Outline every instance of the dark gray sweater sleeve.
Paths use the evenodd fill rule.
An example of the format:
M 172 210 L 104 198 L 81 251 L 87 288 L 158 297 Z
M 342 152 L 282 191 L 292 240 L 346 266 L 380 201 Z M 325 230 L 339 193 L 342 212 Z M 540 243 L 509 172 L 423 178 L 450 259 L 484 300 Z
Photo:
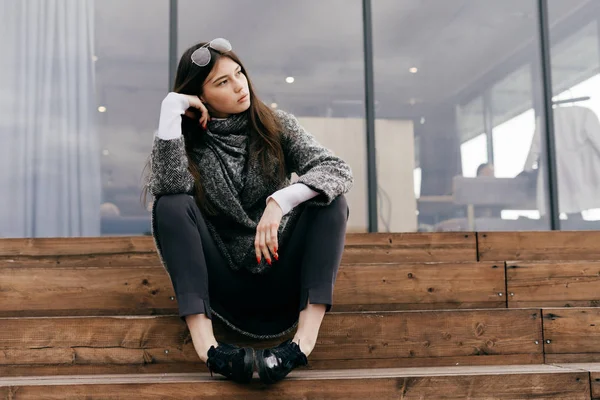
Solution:
M 282 144 L 288 172 L 295 172 L 299 177 L 298 182 L 302 183 L 321 194 L 308 202 L 315 205 L 327 205 L 340 195 L 347 193 L 351 188 L 353 184 L 352 172 L 348 164 L 324 147 L 308 132 L 303 128 L 294 116 L 279 109 L 276 113 L 280 119 L 283 127 L 282 138 Z
M 188 162 L 185 150 L 183 137 L 169 140 L 165 140 L 155 137 L 151 154 L 151 169 L 147 184 L 150 193 L 156 197 L 169 194 L 192 193 L 194 185 L 194 179 L 188 169 Z

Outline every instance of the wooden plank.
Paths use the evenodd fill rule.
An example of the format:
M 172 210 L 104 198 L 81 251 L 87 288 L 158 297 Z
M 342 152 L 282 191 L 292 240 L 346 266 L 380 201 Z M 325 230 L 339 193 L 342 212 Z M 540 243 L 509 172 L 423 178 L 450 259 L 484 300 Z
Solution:
M 293 372 L 288 378 L 274 386 L 266 387 L 255 379 L 250 385 L 239 385 L 217 378 L 211 378 L 204 374 L 196 374 L 169 376 L 133 376 L 119 377 L 113 376 L 54 378 L 7 380 L 0 381 L 0 390 L 4 390 L 5 398 L 18 399 L 54 399 L 97 398 L 99 392 L 103 398 L 138 398 L 151 399 L 184 398 L 219 399 L 226 398 L 243 398 L 247 400 L 285 398 L 290 400 L 313 398 L 342 399 L 393 399 L 414 400 L 430 399 L 449 400 L 467 399 L 510 400 L 532 399 L 563 400 L 588 400 L 590 396 L 589 376 L 586 372 L 570 371 L 527 372 L 523 373 L 496 372 L 486 374 L 485 370 L 479 373 L 459 372 L 430 374 L 396 371 L 372 372 L 359 370 L 351 373 L 345 371 L 311 372 Z
M 502 265 L 489 263 L 451 263 L 413 264 L 363 265 L 344 265 L 340 268 L 334 293 L 335 311 L 431 309 L 493 308 L 505 308 L 505 290 L 504 269 Z
M 543 308 L 544 347 L 547 362 L 593 362 L 600 361 L 600 308 Z
M 507 366 L 512 368 L 519 365 L 539 365 L 544 363 L 543 353 L 533 354 L 491 355 L 484 357 L 476 357 L 470 356 L 403 358 L 375 359 L 315 360 L 310 357 L 308 369 L 325 371 L 335 369 L 379 368 L 438 367 L 475 366 L 489 367 L 494 366 Z M 34 365 L 0 365 L 0 377 L 64 375 L 122 374 L 143 373 L 181 373 L 206 372 L 205 366 L 196 360 L 188 362 L 153 364 L 104 364 Z M 267 346 L 262 344 L 256 347 L 266 347 Z
M 177 303 L 170 278 L 162 266 L 106 267 L 62 267 L 62 259 L 57 266 L 45 268 L 37 267 L 26 267 L 0 268 L 0 290 L 2 294 L 0 305 L 0 315 L 17 317 L 32 316 L 87 315 L 148 315 L 177 313 Z
M 591 372 L 590 376 L 591 384 L 591 399 L 594 400 L 600 400 L 600 372 Z
M 0 273 L 3 268 L 12 268 L 33 269 L 38 268 L 42 269 L 67 268 L 80 269 L 114 267 L 147 267 L 152 266 L 163 267 L 156 251 L 151 252 L 139 253 L 134 252 L 118 253 L 90 254 L 60 255 L 26 256 L 8 256 L 0 257 Z
M 565 368 L 574 371 L 600 372 L 600 363 L 560 363 L 553 365 L 553 366 L 561 368 Z
M 419 367 L 437 367 L 460 366 L 481 366 L 504 365 L 517 365 L 540 364 L 544 364 L 544 355 L 541 353 L 521 354 L 488 354 L 483 357 L 475 357 L 470 355 L 462 356 L 438 357 L 421 357 L 407 358 L 403 357 L 391 358 L 358 359 L 332 360 L 325 359 L 317 360 L 312 360 L 312 353 L 309 366 L 313 369 L 325 370 L 332 369 L 380 368 Z
M 600 262 L 596 261 L 558 262 L 521 262 L 507 262 L 507 274 L 508 302 L 509 307 L 591 307 L 600 306 Z
M 600 400 L 600 363 L 569 363 L 565 364 L 557 364 L 556 367 L 566 368 L 573 371 L 577 370 L 586 371 L 590 373 L 591 387 L 592 400 Z
M 600 362 L 600 354 L 596 353 L 582 354 L 574 353 L 576 354 L 546 354 L 544 358 L 546 363 L 552 364 L 563 363 L 596 363 Z
M 118 237 L 47 238 L 5 239 L 0 239 L 0 256 L 4 257 L 9 256 L 36 256 L 69 255 L 96 254 L 141 252 L 155 252 L 154 243 L 152 237 L 146 236 L 120 236 Z
M 550 231 L 546 232 L 483 232 L 477 233 L 479 261 L 512 260 L 600 260 L 600 248 L 598 244 L 600 240 L 600 231 Z
M 3 294 L 3 300 L 0 304 L 0 317 L 91 315 L 161 315 L 178 313 L 177 304 L 170 279 L 156 255 L 152 253 L 132 253 L 128 254 L 73 255 L 65 256 L 21 257 L 13 259 L 0 259 L 0 289 Z M 499 264 L 487 263 L 436 263 L 432 264 L 394 264 L 342 265 L 337 280 L 334 297 L 336 311 L 383 311 L 421 309 L 504 308 L 506 295 L 504 291 L 504 269 Z
M 310 358 L 312 363 L 318 365 L 317 361 L 326 361 L 328 369 L 334 367 L 336 360 L 368 360 L 372 362 L 371 367 L 377 367 L 377 360 L 413 360 L 433 358 L 445 358 L 449 364 L 455 360 L 468 365 L 470 359 L 495 359 L 495 364 L 500 364 L 503 356 L 526 355 L 542 355 L 540 310 L 503 310 L 355 313 L 328 313 L 321 328 L 318 344 Z M 186 325 L 176 316 L 157 316 L 153 317 L 0 318 L 0 365 L 42 365 L 139 364 L 198 362 Z M 219 340 L 256 346 L 260 348 L 272 346 L 280 341 L 251 342 L 217 326 L 216 333 Z
M 444 233 L 399 233 L 395 234 L 381 233 L 364 233 L 346 234 L 346 251 L 344 255 L 346 262 L 390 262 L 476 261 L 476 239 L 474 233 L 442 232 Z M 73 255 L 96 254 L 143 253 L 155 251 L 153 239 L 148 236 L 128 236 L 126 237 L 62 238 L 8 239 L 0 239 L 0 257 Z
M 400 263 L 417 262 L 450 262 L 477 261 L 476 238 L 475 233 L 455 232 L 417 233 L 376 233 L 347 235 L 342 263 L 369 263 L 392 262 Z

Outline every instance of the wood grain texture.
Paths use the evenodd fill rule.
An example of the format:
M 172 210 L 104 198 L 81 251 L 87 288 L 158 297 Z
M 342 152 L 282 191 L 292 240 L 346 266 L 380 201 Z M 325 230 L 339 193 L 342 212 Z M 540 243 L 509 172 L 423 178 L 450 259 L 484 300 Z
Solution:
M 570 261 L 538 262 L 512 261 L 507 263 L 508 307 L 594 307 L 600 305 L 600 261 Z
M 542 260 L 546 261 L 555 260 L 600 260 L 600 248 L 598 244 L 600 240 L 600 231 L 549 231 L 545 232 L 477 232 L 479 261 L 514 260 Z
M 445 358 L 449 364 L 455 360 L 467 364 L 471 358 L 483 360 L 487 357 L 500 359 L 504 356 L 523 355 L 542 355 L 540 310 L 505 310 L 352 313 L 331 313 L 326 315 L 315 350 L 311 355 L 311 362 L 327 361 L 327 368 L 335 368 L 335 360 L 372 360 L 372 367 L 377 367 L 377 360 L 422 359 Z M 6 318 L 0 319 L 0 365 L 42 365 L 139 364 L 194 362 L 198 360 L 186 326 L 177 316 L 158 316 L 154 317 L 106 317 Z M 252 345 L 258 348 L 269 347 L 281 341 L 251 342 L 217 325 L 216 336 L 228 342 Z
M 146 236 L 119 236 L 117 237 L 47 238 L 5 239 L 0 239 L 0 256 L 4 257 L 9 256 L 36 256 L 59 255 L 70 255 L 118 253 L 134 253 L 155 252 L 154 243 L 152 237 Z
M 161 315 L 178 313 L 177 306 L 171 280 L 155 254 L 130 253 L 126 254 L 104 254 L 89 256 L 80 255 L 29 257 L 21 257 L 17 259 L 0 259 L 0 290 L 2 297 L 0 304 L 0 316 L 22 316 L 131 315 Z M 504 291 L 504 269 L 501 264 L 485 263 L 413 263 L 409 264 L 381 264 L 341 265 L 334 293 L 334 311 L 381 311 L 422 309 L 505 308 L 506 295 Z
M 548 362 L 581 362 L 600 361 L 600 308 L 543 308 L 544 347 Z
M 476 237 L 475 233 L 453 232 L 441 232 L 437 233 L 376 233 L 347 235 L 345 248 L 342 263 L 370 263 L 393 262 L 397 263 L 420 262 L 441 262 L 445 261 L 452 262 L 477 261 L 477 250 Z
M 487 263 L 444 263 L 413 264 L 363 265 L 343 265 L 340 269 L 334 292 L 335 310 L 370 310 L 391 304 L 396 310 L 411 309 L 499 308 L 505 307 L 505 296 L 504 269 L 502 265 Z
M 600 363 L 600 354 L 596 353 L 580 354 L 582 353 L 576 353 L 574 354 L 546 354 L 544 358 L 546 363 L 550 364 L 565 363 Z
M 327 371 L 333 369 L 353 370 L 358 369 L 389 368 L 455 367 L 462 366 L 473 366 L 489 368 L 491 366 L 504 366 L 509 369 L 518 366 L 540 365 L 544 363 L 543 353 L 527 354 L 489 355 L 482 357 L 464 356 L 376 359 L 315 360 L 310 356 L 309 365 L 299 370 L 312 370 Z M 186 362 L 136 364 L 96 364 L 24 365 L 0 365 L 0 377 L 85 375 L 108 374 L 138 374 L 161 373 L 184 373 L 207 372 L 206 366 L 198 359 Z M 267 345 L 254 345 L 261 348 Z
M 2 297 L 0 304 L 0 315 L 6 317 L 80 315 L 149 315 L 177 313 L 177 303 L 170 278 L 162 266 L 118 266 L 99 267 L 72 266 L 73 264 L 86 265 L 79 261 L 72 263 L 69 256 L 65 259 L 58 257 L 55 266 L 50 262 L 43 262 L 47 267 L 20 265 L 16 264 L 12 267 L 0 267 L 0 290 Z M 94 258 L 93 263 L 106 261 L 106 265 L 114 265 L 111 260 L 112 256 L 100 256 Z M 138 257 L 132 256 L 125 264 L 138 264 Z
M 345 262 L 390 262 L 476 261 L 476 237 L 474 233 L 442 232 L 444 233 L 349 233 L 346 237 Z M 141 253 L 155 252 L 154 242 L 151 236 L 125 236 L 120 237 L 59 238 L 9 239 L 0 239 L 0 257 L 74 255 L 97 254 Z
M 591 384 L 591 391 L 592 391 L 591 395 L 592 400 L 600 400 L 600 372 L 593 372 L 590 374 Z
M 241 398 L 248 400 L 261 399 L 353 399 L 453 400 L 466 399 L 507 400 L 535 399 L 558 400 L 590 400 L 590 388 L 589 375 L 585 372 L 510 373 L 472 374 L 458 372 L 449 375 L 424 373 L 419 376 L 402 376 L 402 371 L 370 376 L 369 371 L 358 371 L 347 376 L 342 372 L 332 371 L 324 376 L 318 373 L 296 374 L 273 386 L 266 386 L 255 380 L 249 385 L 239 385 L 220 379 L 210 378 L 204 375 L 145 377 L 128 377 L 100 376 L 93 379 L 82 377 L 46 379 L 36 381 L 26 379 L 6 381 L 0 389 L 4 398 L 19 400 L 44 398 L 49 399 L 101 398 L 105 399 L 128 398 L 163 399 L 198 398 L 205 399 Z

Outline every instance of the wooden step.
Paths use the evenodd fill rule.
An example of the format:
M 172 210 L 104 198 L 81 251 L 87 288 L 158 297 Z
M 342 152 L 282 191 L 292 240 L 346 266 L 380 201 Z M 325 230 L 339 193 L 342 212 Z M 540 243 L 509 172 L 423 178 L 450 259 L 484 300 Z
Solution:
M 588 372 L 590 373 L 591 391 L 592 396 L 591 399 L 594 400 L 600 399 L 600 363 L 569 363 L 565 364 L 555 364 L 555 366 L 565 368 L 572 370 L 578 370 Z
M 600 231 L 547 231 L 543 232 L 445 232 L 425 233 L 421 232 L 409 233 L 354 233 L 346 235 L 346 245 L 344 255 L 344 263 L 419 262 L 454 262 L 477 261 L 532 260 L 600 260 L 600 249 L 597 245 L 600 239 Z M 150 236 L 126 236 L 122 237 L 61 238 L 0 239 L 0 257 L 74 255 L 134 253 L 145 253 L 154 252 L 154 243 Z
M 580 362 L 600 362 L 600 308 L 551 308 L 543 310 L 543 322 L 546 358 L 546 362 L 551 363 Z
M 527 365 L 504 367 L 483 366 L 475 367 L 422 368 L 317 371 L 297 370 L 292 372 L 284 381 L 272 386 L 265 386 L 256 379 L 249 385 L 241 385 L 205 374 L 111 375 L 56 377 L 0 378 L 0 396 L 9 399 L 58 399 L 93 398 L 112 399 L 120 398 L 173 399 L 193 398 L 204 399 L 242 398 L 247 400 L 260 399 L 361 399 L 445 400 L 472 399 L 503 400 L 539 399 L 554 400 L 590 400 L 590 373 L 582 368 L 569 368 L 565 366 Z
M 312 369 L 380 368 L 416 366 L 481 365 L 522 364 L 543 363 L 543 352 L 541 314 L 540 309 L 499 309 L 495 310 L 477 310 L 336 313 L 327 314 L 321 328 L 317 346 L 310 357 Z M 181 368 L 170 372 L 198 371 L 198 359 L 185 323 L 176 316 L 146 316 L 128 317 L 107 317 L 0 318 L 0 376 L 6 376 L 6 370 L 16 366 L 89 365 L 121 365 L 176 364 Z M 227 342 L 264 348 L 278 343 L 283 339 L 260 342 L 252 342 L 216 324 L 216 337 Z
M 389 233 L 347 234 L 343 263 L 417 262 L 448 262 L 477 261 L 476 240 L 476 233 L 451 232 L 441 233 Z M 87 255 L 137 253 L 151 253 L 155 251 L 153 239 L 148 236 L 130 236 L 124 237 L 61 238 L 0 239 L 0 258 L 9 258 L 21 260 L 17 257 L 29 257 L 71 255 Z
M 479 261 L 518 260 L 540 260 L 544 261 L 557 260 L 600 260 L 600 231 L 549 231 L 545 232 L 477 232 L 477 241 L 478 257 Z
M 341 266 L 334 294 L 334 311 L 378 311 L 481 308 L 575 307 L 598 306 L 600 302 L 600 261 L 508 261 L 506 271 L 502 262 L 488 262 L 380 264 L 347 264 Z M 170 280 L 155 253 L 124 253 L 117 254 L 45 256 L 16 259 L 0 259 L 0 289 L 2 293 L 0 316 L 137 315 L 163 315 L 177 313 L 177 306 Z
M 468 232 L 446 232 L 426 233 L 421 232 L 417 233 L 385 233 L 347 234 L 346 243 L 342 263 L 370 263 L 393 262 L 397 263 L 420 262 L 452 262 L 477 261 L 477 249 L 476 234 Z
M 346 244 L 344 258 L 344 263 L 417 262 L 453 262 L 476 261 L 533 260 L 600 260 L 600 249 L 597 245 L 600 239 L 600 231 L 547 231 L 545 232 L 486 232 L 382 233 L 354 233 L 346 235 Z M 92 254 L 144 253 L 154 252 L 154 243 L 150 236 L 125 236 L 118 237 L 62 238 L 0 239 L 0 257 L 73 255 Z
M 126 253 L 118 254 L 45 256 L 16 259 L 0 259 L 0 287 L 2 294 L 0 305 L 0 316 L 142 315 L 161 315 L 178 313 L 178 308 L 170 279 L 155 253 Z M 359 264 L 341 265 L 334 293 L 334 311 L 352 311 L 365 310 L 372 311 L 425 309 L 506 308 L 505 273 L 503 264 L 467 262 L 461 263 L 393 264 Z
M 507 278 L 508 306 L 517 308 L 528 307 L 595 307 L 600 305 L 600 261 L 561 261 L 543 262 L 521 261 L 509 261 L 507 265 Z

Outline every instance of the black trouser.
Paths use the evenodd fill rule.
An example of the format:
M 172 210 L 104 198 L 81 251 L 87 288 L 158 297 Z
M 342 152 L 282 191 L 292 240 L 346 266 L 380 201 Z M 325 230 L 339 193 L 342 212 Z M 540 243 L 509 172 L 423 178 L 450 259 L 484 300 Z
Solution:
M 228 265 L 209 232 L 201 212 L 191 196 L 184 194 L 161 196 L 157 201 L 155 213 L 157 236 L 161 249 L 161 253 L 176 293 L 180 317 L 184 320 L 187 315 L 203 313 L 212 318 L 211 309 L 236 329 L 252 336 L 262 336 L 277 335 L 293 326 L 297 321 L 299 312 L 305 308 L 309 300 L 311 304 L 325 304 L 328 312 L 331 308 L 333 289 L 344 246 L 348 209 L 345 197 L 340 195 L 327 207 L 305 207 L 293 229 L 288 242 L 278 249 L 279 258 L 266 273 L 254 274 L 246 270 L 233 271 Z

